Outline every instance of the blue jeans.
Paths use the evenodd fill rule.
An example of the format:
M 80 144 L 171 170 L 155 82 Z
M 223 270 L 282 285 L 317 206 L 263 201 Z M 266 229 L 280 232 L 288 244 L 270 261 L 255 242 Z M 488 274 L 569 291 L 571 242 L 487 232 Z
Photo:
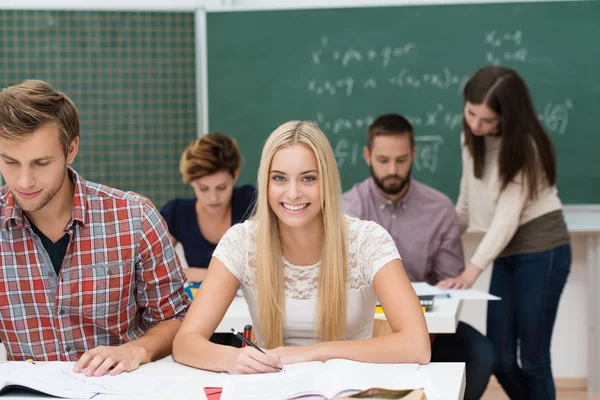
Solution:
M 465 323 L 459 322 L 455 334 L 440 334 L 435 337 L 432 347 L 431 362 L 464 362 L 466 365 L 466 375 L 465 400 L 477 400 L 481 398 L 487 386 L 496 364 L 494 347 L 491 342 L 476 329 Z
M 547 251 L 497 258 L 494 263 L 490 289 L 490 293 L 501 297 L 502 301 L 492 301 L 488 302 L 487 333 L 496 349 L 498 364 L 495 374 L 507 395 L 513 400 L 525 399 L 534 400 L 551 400 L 556 398 L 550 355 L 551 338 L 560 298 L 568 277 L 571 265 L 571 245 L 563 245 Z M 520 366 L 517 360 L 517 347 L 519 351 Z

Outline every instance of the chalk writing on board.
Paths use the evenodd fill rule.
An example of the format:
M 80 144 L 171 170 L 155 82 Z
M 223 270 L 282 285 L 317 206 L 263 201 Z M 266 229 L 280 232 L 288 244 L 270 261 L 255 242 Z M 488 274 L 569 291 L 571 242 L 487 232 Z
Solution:
M 354 118 L 350 119 L 338 118 L 332 121 L 327 120 L 322 112 L 317 114 L 316 122 L 326 134 L 330 133 L 337 134 L 341 132 L 348 131 L 353 131 L 356 129 L 366 132 L 367 127 L 375 120 L 372 116 L 368 116 L 361 118 Z
M 489 45 L 492 47 L 499 47 L 506 42 L 519 46 L 521 45 L 523 36 L 521 30 L 517 30 L 514 32 L 500 32 L 494 29 L 484 34 L 484 43 Z
M 393 58 L 402 57 L 407 55 L 417 46 L 411 41 L 401 45 L 393 46 L 384 46 L 380 48 L 363 49 L 357 48 L 337 49 L 331 48 L 328 36 L 322 36 L 320 42 L 321 47 L 311 52 L 311 59 L 310 63 L 316 65 L 328 64 L 332 62 L 339 64 L 345 67 L 355 64 L 364 62 L 377 63 L 384 67 L 389 66 Z
M 436 108 L 428 111 L 421 115 L 404 115 L 414 127 L 443 127 L 444 130 L 453 131 L 460 128 L 462 121 L 462 112 L 455 112 L 446 109 L 443 104 L 438 104 Z M 366 128 L 373 122 L 374 117 L 369 115 L 364 117 L 352 118 L 337 118 L 333 120 L 327 119 L 323 113 L 318 113 L 315 121 L 323 130 L 327 134 L 331 133 L 335 135 L 348 131 L 358 130 L 366 133 Z
M 486 52 L 486 61 L 491 64 L 495 65 L 499 65 L 503 60 L 508 61 L 518 61 L 523 62 L 527 61 L 528 49 L 521 48 L 513 52 L 505 52 L 501 55 L 498 55 L 492 52 Z
M 567 129 L 569 120 L 569 111 L 574 109 L 573 101 L 568 97 L 563 104 L 558 104 L 550 102 L 546 104 L 542 111 L 538 116 L 540 120 L 545 126 L 548 131 L 557 133 L 563 136 Z
M 455 131 L 461 128 L 463 115 L 462 111 L 457 112 L 447 108 L 443 103 L 438 103 L 435 107 L 419 115 L 404 114 L 405 118 L 415 127 L 432 127 L 440 128 L 444 131 Z M 550 102 L 546 103 L 538 115 L 540 120 L 548 131 L 562 135 L 566 132 L 569 120 L 569 112 L 574 109 L 573 101 L 569 98 L 562 104 Z M 326 134 L 331 134 L 337 135 L 344 132 L 357 130 L 365 132 L 369 125 L 374 121 L 374 117 L 370 115 L 362 117 L 329 119 L 322 113 L 317 113 L 316 123 L 323 129 Z
M 342 78 L 333 80 L 326 80 L 319 83 L 315 80 L 311 80 L 308 84 L 308 89 L 318 95 L 325 94 L 334 95 L 338 94 L 342 94 L 348 96 L 352 96 L 355 83 L 354 79 L 351 77 Z
M 436 135 L 415 135 L 417 151 L 413 165 L 416 171 L 426 171 L 433 174 L 436 170 L 438 162 L 439 150 L 443 142 L 442 136 Z M 342 168 L 355 165 L 360 161 L 362 162 L 362 154 L 364 143 L 351 140 L 352 139 L 342 137 L 333 141 L 334 154 L 339 168 Z
M 511 61 L 526 62 L 528 58 L 528 52 L 527 48 L 521 46 L 523 42 L 523 34 L 521 30 L 517 30 L 513 32 L 501 32 L 494 29 L 484 34 L 484 42 L 490 50 L 485 52 L 486 63 L 487 62 L 494 65 L 498 65 L 505 61 Z
M 465 76 L 454 75 L 445 67 L 441 73 L 419 73 L 413 74 L 407 69 L 402 69 L 397 75 L 386 80 L 377 80 L 373 78 L 358 81 L 352 77 L 346 77 L 335 79 L 330 79 L 319 81 L 313 79 L 309 81 L 307 86 L 309 91 L 319 95 L 339 95 L 352 96 L 356 87 L 358 86 L 364 89 L 376 89 L 380 85 L 387 85 L 391 84 L 398 87 L 413 88 L 417 89 L 423 86 L 427 85 L 442 89 L 448 89 L 455 87 L 460 93 L 469 77 Z
M 348 164 L 352 165 L 356 165 L 360 154 L 364 145 L 352 141 L 346 138 L 340 138 L 333 146 L 334 154 L 339 168 L 342 168 Z
M 448 89 L 453 87 L 457 87 L 457 91 L 461 91 L 469 76 L 453 74 L 448 68 L 444 68 L 441 72 L 417 73 L 413 73 L 407 69 L 403 69 L 394 77 L 390 78 L 389 82 L 400 87 L 408 87 L 419 88 L 423 86 L 432 86 L 441 89 Z
M 435 126 L 443 126 L 453 131 L 455 128 L 459 127 L 462 121 L 462 112 L 457 113 L 447 110 L 443 104 L 439 103 L 434 109 L 427 111 L 424 115 L 418 116 L 407 115 L 406 117 L 413 126 L 424 126 L 428 127 Z
M 417 149 L 417 151 L 413 165 L 417 171 L 427 171 L 433 174 L 436 170 L 438 162 L 439 149 L 443 143 L 443 137 L 438 135 L 417 135 L 415 138 Z

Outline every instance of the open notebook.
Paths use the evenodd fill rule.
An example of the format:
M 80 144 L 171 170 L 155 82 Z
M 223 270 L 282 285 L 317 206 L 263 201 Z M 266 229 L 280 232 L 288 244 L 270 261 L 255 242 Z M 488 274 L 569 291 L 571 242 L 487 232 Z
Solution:
M 226 378 L 222 393 L 221 400 L 268 400 L 308 398 L 311 396 L 331 398 L 351 395 L 370 388 L 376 388 L 393 390 L 416 389 L 424 388 L 424 382 L 417 373 L 418 364 L 377 364 L 363 363 L 341 359 L 333 359 L 324 363 L 320 362 L 310 362 L 285 365 L 285 372 L 250 375 L 231 375 Z
M 73 362 L 46 362 L 34 364 L 18 361 L 9 361 L 0 363 L 0 394 L 7 390 L 14 389 L 35 391 L 57 397 L 68 398 L 88 399 L 100 393 L 120 395 L 161 395 L 174 394 L 190 377 L 162 377 L 138 375 L 130 373 L 123 373 L 117 376 L 87 377 L 83 374 L 72 372 Z

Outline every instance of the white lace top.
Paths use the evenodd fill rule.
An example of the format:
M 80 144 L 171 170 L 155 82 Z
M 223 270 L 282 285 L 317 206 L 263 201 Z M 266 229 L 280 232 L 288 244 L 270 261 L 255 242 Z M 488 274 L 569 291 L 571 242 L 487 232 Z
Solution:
M 381 267 L 400 256 L 393 240 L 386 230 L 374 222 L 360 220 L 346 215 L 348 226 L 348 251 L 347 316 L 346 332 L 343 339 L 366 339 L 372 336 L 374 313 L 377 299 L 372 285 L 374 277 Z M 286 314 L 284 330 L 284 345 L 305 345 L 317 342 L 316 324 L 317 290 L 319 271 L 319 263 L 309 266 L 296 266 L 284 259 L 284 268 L 286 304 Z M 248 221 L 232 226 L 221 239 L 213 255 L 221 261 L 239 280 L 244 296 L 248 304 L 254 330 L 258 343 L 262 345 L 261 330 L 259 324 L 256 285 L 256 221 Z

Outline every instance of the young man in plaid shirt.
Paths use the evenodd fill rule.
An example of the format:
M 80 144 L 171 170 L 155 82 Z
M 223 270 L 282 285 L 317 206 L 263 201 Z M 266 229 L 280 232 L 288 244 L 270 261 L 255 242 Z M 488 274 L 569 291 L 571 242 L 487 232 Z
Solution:
M 84 180 L 69 166 L 77 156 L 79 141 L 79 119 L 76 107 L 66 95 L 56 91 L 45 82 L 30 80 L 0 91 L 0 171 L 6 183 L 0 190 L 0 339 L 6 347 L 9 360 L 77 361 L 73 370 L 96 376 L 134 370 L 141 364 L 169 355 L 174 337 L 189 305 L 189 300 L 184 291 L 184 277 L 164 223 L 155 207 L 147 198 Z

